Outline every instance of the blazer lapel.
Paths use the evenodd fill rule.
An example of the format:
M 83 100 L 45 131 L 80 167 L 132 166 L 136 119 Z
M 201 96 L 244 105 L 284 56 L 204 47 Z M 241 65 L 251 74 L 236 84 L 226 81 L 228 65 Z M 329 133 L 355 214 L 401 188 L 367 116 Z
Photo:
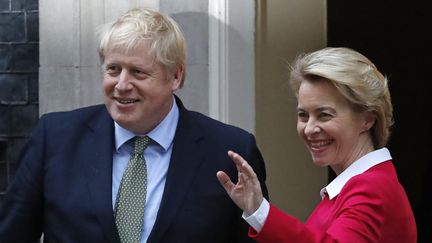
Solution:
M 89 132 L 85 133 L 88 135 L 83 140 L 83 146 L 86 150 L 82 157 L 83 166 L 86 175 L 92 206 L 102 227 L 107 239 L 107 242 L 120 242 L 115 223 L 112 206 L 112 157 L 114 145 L 114 132 L 113 121 L 109 115 L 105 108 L 103 108 L 88 125 Z
M 201 132 L 193 126 L 193 122 L 189 116 L 189 111 L 186 110 L 179 99 L 176 100 L 180 110 L 180 117 L 174 141 L 173 149 L 162 200 L 154 227 L 149 237 L 148 242 L 160 242 L 163 235 L 169 226 L 177 211 L 182 204 L 184 198 L 187 193 L 199 167 L 204 159 L 205 154 L 200 142 L 204 138 Z

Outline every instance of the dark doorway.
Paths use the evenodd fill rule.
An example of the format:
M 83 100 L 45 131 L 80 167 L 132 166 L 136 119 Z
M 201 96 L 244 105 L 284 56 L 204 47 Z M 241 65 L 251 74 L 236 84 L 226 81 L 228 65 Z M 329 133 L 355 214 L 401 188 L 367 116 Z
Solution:
M 370 58 L 376 65 L 390 80 L 390 88 L 394 107 L 395 125 L 392 130 L 392 135 L 388 147 L 392 154 L 394 163 L 400 180 L 406 190 L 415 214 L 418 230 L 418 242 L 432 242 L 432 125 L 432 93 L 429 89 L 432 79 L 432 75 L 428 73 L 432 69 L 431 42 L 431 9 L 426 3 L 393 1 L 378 1 L 374 0 L 358 1 L 331 0 L 327 2 L 328 12 L 328 46 L 343 46 L 355 49 Z

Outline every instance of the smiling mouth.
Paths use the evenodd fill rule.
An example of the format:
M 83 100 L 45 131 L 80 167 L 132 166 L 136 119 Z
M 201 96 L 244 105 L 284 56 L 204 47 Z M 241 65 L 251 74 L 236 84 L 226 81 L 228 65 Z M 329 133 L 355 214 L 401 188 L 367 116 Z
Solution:
M 319 149 L 332 143 L 333 140 L 329 139 L 328 140 L 312 141 L 309 142 L 311 148 L 314 149 Z
M 126 99 L 114 98 L 115 100 L 121 104 L 130 104 L 135 103 L 139 101 L 138 99 Z

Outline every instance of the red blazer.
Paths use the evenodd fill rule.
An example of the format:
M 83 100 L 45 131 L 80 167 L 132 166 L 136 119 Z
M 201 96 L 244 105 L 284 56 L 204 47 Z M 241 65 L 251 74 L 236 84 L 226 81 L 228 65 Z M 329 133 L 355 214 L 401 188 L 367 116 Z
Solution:
M 268 217 L 261 231 L 258 233 L 251 228 L 249 230 L 249 236 L 260 242 L 293 242 L 300 243 L 318 242 L 322 243 L 329 242 L 352 242 L 358 243 L 362 242 L 399 243 L 415 243 L 417 239 L 416 226 L 415 220 L 408 200 L 405 191 L 398 181 L 396 172 L 390 160 L 374 166 L 365 172 L 351 178 L 344 186 L 339 194 L 330 201 L 327 195 L 315 209 L 305 224 L 271 205 Z

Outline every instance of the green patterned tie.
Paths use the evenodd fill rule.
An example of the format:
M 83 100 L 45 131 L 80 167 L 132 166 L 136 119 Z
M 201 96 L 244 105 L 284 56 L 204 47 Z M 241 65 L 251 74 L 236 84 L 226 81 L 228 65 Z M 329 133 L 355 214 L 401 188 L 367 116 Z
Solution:
M 141 235 L 144 219 L 144 207 L 146 198 L 147 176 L 147 172 L 146 163 L 143 154 L 144 151 L 150 142 L 150 138 L 146 136 L 144 137 L 135 137 L 135 149 L 129 160 L 126 171 L 125 171 L 120 184 L 115 207 L 115 219 L 119 234 L 122 243 L 137 243 L 141 240 Z

